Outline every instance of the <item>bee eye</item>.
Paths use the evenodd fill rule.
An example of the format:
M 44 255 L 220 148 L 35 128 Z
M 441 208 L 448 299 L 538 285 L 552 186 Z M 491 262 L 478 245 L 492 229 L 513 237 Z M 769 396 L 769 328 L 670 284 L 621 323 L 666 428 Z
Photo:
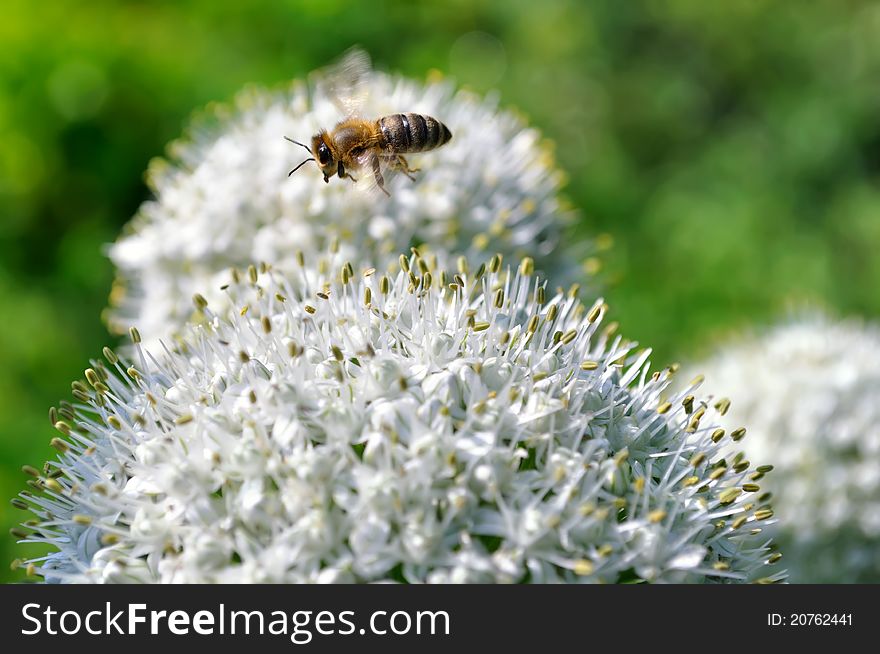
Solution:
M 321 143 L 318 149 L 318 156 L 320 164 L 326 166 L 330 162 L 331 158 L 329 151 L 325 143 Z

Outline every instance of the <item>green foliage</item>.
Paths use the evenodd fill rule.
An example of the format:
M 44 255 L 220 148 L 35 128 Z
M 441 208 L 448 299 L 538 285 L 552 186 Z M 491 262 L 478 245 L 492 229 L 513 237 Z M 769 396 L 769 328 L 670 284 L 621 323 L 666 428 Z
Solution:
M 22 463 L 38 464 L 51 455 L 47 408 L 69 395 L 69 384 L 110 339 L 100 321 L 113 274 L 101 251 L 149 194 L 141 178 L 148 161 L 181 132 L 191 111 L 211 101 L 227 101 L 246 83 L 277 85 L 329 61 L 354 42 L 365 46 L 379 66 L 420 77 L 434 67 L 481 91 L 498 88 L 504 104 L 519 107 L 556 142 L 560 163 L 570 174 L 569 196 L 582 211 L 581 235 L 610 232 L 617 246 L 606 256 L 612 312 L 629 335 L 657 348 L 659 363 L 706 348 L 719 333 L 780 314 L 791 300 L 823 303 L 844 313 L 880 313 L 880 258 L 873 255 L 880 244 L 880 132 L 874 95 L 880 66 L 880 9 L 872 2 L 671 2 L 486 1 L 345 3 L 334 0 L 291 2 L 56 2 L 39 4 L 10 0 L 0 24 L 0 354 L 0 495 L 9 498 L 23 486 Z M 9 535 L 0 540 L 0 560 L 23 556 Z M 7 529 L 24 515 L 3 502 L 0 521 Z

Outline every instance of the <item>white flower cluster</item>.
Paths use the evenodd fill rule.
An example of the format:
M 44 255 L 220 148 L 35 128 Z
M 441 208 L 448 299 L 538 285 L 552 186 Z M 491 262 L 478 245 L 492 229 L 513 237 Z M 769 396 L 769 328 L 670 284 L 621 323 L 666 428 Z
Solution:
M 370 73 L 362 116 L 371 119 L 405 110 L 435 116 L 451 128 L 453 141 L 436 150 L 412 156 L 410 163 L 421 170 L 414 183 L 401 175 L 390 182 L 391 198 L 358 189 L 365 185 L 335 178 L 327 185 L 311 162 L 289 178 L 288 173 L 306 154 L 284 139 L 284 135 L 306 142 L 322 128 L 329 129 L 342 117 L 321 85 L 294 84 L 287 93 L 252 90 L 240 96 L 232 108 L 214 108 L 170 149 L 170 159 L 153 162 L 147 176 L 156 199 L 146 202 L 109 253 L 119 275 L 108 316 L 111 327 L 121 333 L 136 325 L 150 346 L 185 324 L 192 312 L 191 295 L 202 292 L 212 304 L 223 299 L 217 290 L 228 269 L 264 260 L 280 271 L 294 269 L 296 251 L 321 252 L 337 239 L 345 256 L 383 269 L 396 253 L 425 243 L 439 253 L 475 255 L 486 250 L 515 257 L 534 256 L 538 269 L 567 284 L 578 270 L 570 246 L 562 255 L 555 247 L 571 214 L 557 195 L 564 175 L 555 167 L 550 147 L 516 115 L 498 109 L 494 100 L 484 100 L 440 80 L 422 84 L 379 73 Z
M 741 438 L 743 429 L 726 434 L 710 424 L 717 409 L 693 397 L 695 386 L 667 398 L 670 370 L 649 373 L 648 354 L 601 325 L 605 304 L 581 305 L 574 291 L 551 295 L 527 258 L 512 272 L 498 255 L 479 267 L 460 259 L 456 271 L 440 270 L 414 252 L 393 275 L 344 265 L 326 285 L 309 265 L 285 274 L 253 268 L 225 290 L 238 311 L 214 313 L 204 296 L 194 298 L 201 317 L 175 349 L 148 353 L 133 330 L 135 362 L 124 362 L 110 350 L 74 386 L 75 404 L 65 404 L 51 417 L 65 437 L 52 440 L 60 456 L 42 470 L 30 469 L 32 489 L 13 501 L 36 515 L 23 529 L 25 540 L 51 543 L 58 551 L 24 564 L 50 581 L 105 582 L 653 582 L 781 580 L 773 565 L 779 559 L 762 530 L 775 519 L 758 482 L 766 471 L 738 455 L 722 457 L 725 442 Z
M 880 582 L 880 329 L 854 321 L 838 321 L 817 313 L 796 318 L 757 337 L 734 342 L 710 360 L 699 365 L 710 383 L 722 383 L 733 403 L 727 418 L 749 425 L 750 435 L 745 448 L 749 456 L 772 462 L 776 467 L 769 485 L 780 520 L 775 529 L 793 581 L 807 583 Z

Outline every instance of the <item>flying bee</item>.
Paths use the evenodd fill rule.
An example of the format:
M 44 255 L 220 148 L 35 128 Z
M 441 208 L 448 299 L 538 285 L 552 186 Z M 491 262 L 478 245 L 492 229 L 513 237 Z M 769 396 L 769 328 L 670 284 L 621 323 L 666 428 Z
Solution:
M 326 183 L 336 174 L 341 179 L 349 178 L 354 182 L 358 181 L 350 172 L 366 167 L 372 172 L 376 184 L 387 196 L 383 171 L 400 171 L 414 181 L 413 173 L 420 171 L 411 167 L 404 155 L 432 150 L 442 146 L 452 138 L 450 130 L 441 122 L 433 117 L 411 112 L 388 115 L 374 120 L 366 120 L 357 115 L 365 94 L 365 84 L 370 68 L 368 56 L 362 50 L 352 49 L 345 54 L 342 60 L 319 80 L 323 91 L 346 116 L 331 130 L 322 130 L 312 137 L 310 146 L 285 136 L 287 140 L 306 149 L 311 156 L 290 171 L 289 176 L 309 161 L 316 161 Z

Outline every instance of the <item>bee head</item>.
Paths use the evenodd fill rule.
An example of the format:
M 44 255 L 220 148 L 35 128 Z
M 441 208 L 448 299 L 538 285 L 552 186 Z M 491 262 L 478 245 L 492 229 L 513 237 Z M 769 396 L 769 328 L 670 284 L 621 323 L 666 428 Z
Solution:
M 328 143 L 328 136 L 326 132 L 322 131 L 312 138 L 312 152 L 315 159 L 324 176 L 324 181 L 329 183 L 329 179 L 336 174 L 338 169 L 337 162 L 335 161 Z

